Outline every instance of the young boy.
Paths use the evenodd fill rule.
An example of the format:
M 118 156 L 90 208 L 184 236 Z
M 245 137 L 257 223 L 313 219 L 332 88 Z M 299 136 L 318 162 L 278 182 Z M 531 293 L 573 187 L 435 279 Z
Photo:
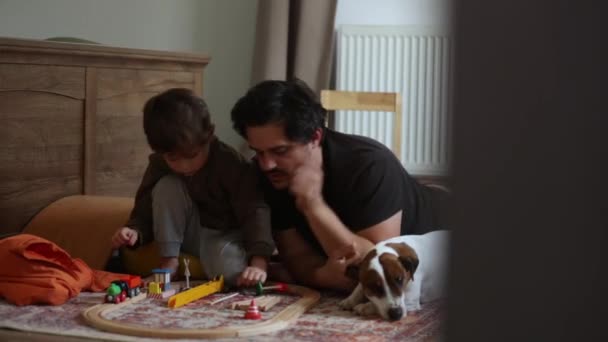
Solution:
M 270 226 L 270 214 L 260 192 L 254 168 L 236 151 L 220 141 L 214 134 L 214 128 L 205 102 L 187 89 L 176 88 L 168 90 L 149 99 L 144 107 L 144 130 L 149 145 L 154 152 L 150 157 L 148 166 L 136 195 L 135 205 L 126 227 L 118 229 L 112 239 L 113 247 L 142 245 L 154 240 L 158 243 L 161 255 L 161 268 L 168 268 L 175 275 L 179 264 L 178 257 L 180 251 L 199 257 L 205 273 L 209 278 L 222 274 L 229 285 L 249 286 L 266 280 L 267 261 L 274 249 Z

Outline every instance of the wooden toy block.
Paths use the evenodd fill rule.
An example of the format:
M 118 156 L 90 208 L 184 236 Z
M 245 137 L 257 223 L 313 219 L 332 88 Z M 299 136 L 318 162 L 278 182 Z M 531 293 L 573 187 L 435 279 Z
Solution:
M 281 301 L 281 297 L 277 296 L 262 296 L 254 298 L 256 303 L 259 311 L 266 311 L 270 309 Z M 240 310 L 247 311 L 251 303 L 251 299 L 240 301 L 232 303 L 231 308 L 236 310 Z
M 148 293 L 148 298 L 157 299 L 165 299 L 175 295 L 176 291 L 175 289 L 169 289 L 171 290 L 164 291 L 160 293 Z
M 229 294 L 223 297 L 217 299 L 209 303 L 209 305 L 214 305 L 223 301 L 227 300 L 236 296 L 240 294 L 238 292 L 234 292 L 236 293 Z

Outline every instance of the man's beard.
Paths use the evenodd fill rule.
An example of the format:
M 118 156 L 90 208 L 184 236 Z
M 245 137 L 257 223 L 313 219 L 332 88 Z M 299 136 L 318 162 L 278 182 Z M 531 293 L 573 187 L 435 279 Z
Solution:
M 287 185 L 287 180 L 289 179 L 289 175 L 287 172 L 277 169 L 273 169 L 273 170 L 265 172 L 267 178 L 275 187 L 282 188 L 282 187 Z

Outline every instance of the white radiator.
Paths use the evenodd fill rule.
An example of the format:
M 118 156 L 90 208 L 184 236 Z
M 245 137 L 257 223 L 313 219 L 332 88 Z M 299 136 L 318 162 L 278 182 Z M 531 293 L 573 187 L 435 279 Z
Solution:
M 337 42 L 336 71 L 336 90 L 398 92 L 402 95 L 402 117 L 401 160 L 409 173 L 417 175 L 447 175 L 449 164 L 449 151 L 451 111 L 451 88 L 452 76 L 451 72 L 452 44 L 447 30 L 439 28 L 419 27 L 343 26 L 338 29 Z M 338 131 L 357 134 L 371 137 L 391 147 L 393 115 L 386 113 L 355 111 L 336 111 L 334 126 Z

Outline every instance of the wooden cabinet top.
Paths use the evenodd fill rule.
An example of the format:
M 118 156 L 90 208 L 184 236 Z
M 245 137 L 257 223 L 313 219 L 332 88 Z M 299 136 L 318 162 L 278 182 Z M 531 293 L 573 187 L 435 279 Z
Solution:
M 96 67 L 121 67 L 135 69 L 181 70 L 202 69 L 209 63 L 210 57 L 206 54 L 186 52 L 177 52 L 128 48 L 114 47 L 97 44 L 72 43 L 40 40 L 8 38 L 0 37 L 0 62 L 22 64 L 41 64 L 64 65 Z

